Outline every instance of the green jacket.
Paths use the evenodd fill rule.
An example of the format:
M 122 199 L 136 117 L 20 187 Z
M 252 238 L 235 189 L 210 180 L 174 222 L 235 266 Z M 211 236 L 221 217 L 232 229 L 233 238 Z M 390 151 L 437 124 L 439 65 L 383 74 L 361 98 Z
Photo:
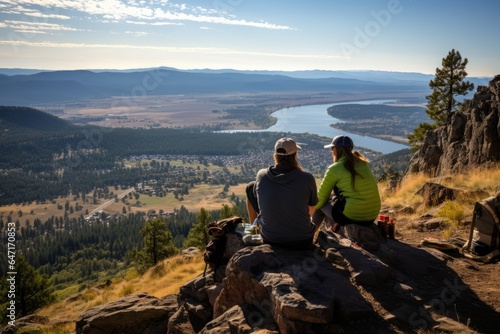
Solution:
M 341 157 L 338 161 L 328 167 L 318 191 L 318 196 L 319 202 L 315 209 L 319 209 L 328 201 L 335 185 L 339 188 L 346 200 L 344 215 L 350 219 L 357 221 L 364 221 L 375 220 L 381 208 L 381 202 L 376 181 L 367 163 L 359 162 L 355 163 L 355 170 L 361 175 L 356 175 L 354 189 L 352 186 L 351 179 L 351 175 L 348 170 L 344 168 L 345 157 Z

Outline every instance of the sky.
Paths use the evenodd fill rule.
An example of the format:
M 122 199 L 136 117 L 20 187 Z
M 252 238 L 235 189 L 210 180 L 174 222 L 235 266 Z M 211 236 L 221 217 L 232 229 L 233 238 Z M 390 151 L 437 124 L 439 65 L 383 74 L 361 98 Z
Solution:
M 467 70 L 469 76 L 492 77 L 500 72 L 500 1 L 496 0 L 241 0 L 8 0 L 0 0 L 0 68 L 14 68 L 56 70 L 91 69 L 133 69 L 165 66 L 184 69 L 280 70 L 287 71 L 310 70 L 373 70 L 433 74 L 445 56 L 453 49 L 459 51 L 462 57 L 468 59 Z

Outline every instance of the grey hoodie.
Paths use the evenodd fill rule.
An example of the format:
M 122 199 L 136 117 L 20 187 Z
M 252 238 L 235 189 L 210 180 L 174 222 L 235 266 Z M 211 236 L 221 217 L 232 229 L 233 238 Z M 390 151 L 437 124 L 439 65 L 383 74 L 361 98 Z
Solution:
M 259 204 L 259 213 L 258 220 L 262 236 L 267 242 L 276 243 L 303 241 L 312 238 L 314 231 L 314 226 L 311 221 L 308 211 L 308 206 L 314 206 L 318 203 L 316 183 L 314 177 L 309 173 L 298 170 L 287 171 L 278 165 L 276 167 L 272 166 L 266 169 L 262 169 L 257 173 L 256 182 L 254 190 Z

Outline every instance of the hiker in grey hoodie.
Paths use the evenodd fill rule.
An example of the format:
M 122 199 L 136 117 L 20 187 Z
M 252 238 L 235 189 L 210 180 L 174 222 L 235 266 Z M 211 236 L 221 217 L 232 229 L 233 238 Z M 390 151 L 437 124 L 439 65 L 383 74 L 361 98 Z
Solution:
M 249 183 L 246 190 L 247 198 L 247 208 L 250 221 L 258 224 L 264 243 L 295 249 L 306 249 L 311 247 L 316 228 L 311 219 L 318 201 L 316 183 L 314 177 L 309 173 L 303 171 L 297 160 L 297 151 L 302 148 L 291 138 L 281 138 L 276 142 L 274 156 L 275 165 L 261 170 L 257 173 L 256 180 Z

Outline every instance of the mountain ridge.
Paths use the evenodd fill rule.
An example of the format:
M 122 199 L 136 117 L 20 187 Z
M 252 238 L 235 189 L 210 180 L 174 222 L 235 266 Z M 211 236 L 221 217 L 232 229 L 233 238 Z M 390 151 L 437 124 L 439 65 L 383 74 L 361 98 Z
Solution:
M 27 75 L 0 75 L 0 105 L 30 105 L 44 103 L 53 103 L 79 100 L 89 98 L 99 98 L 126 95 L 141 95 L 210 94 L 279 92 L 342 91 L 362 93 L 371 92 L 383 92 L 392 93 L 404 91 L 409 92 L 421 91 L 428 92 L 427 83 L 421 82 L 379 82 L 371 80 L 363 80 L 355 78 L 337 78 L 333 77 L 319 78 L 300 78 L 277 74 L 244 73 L 240 72 L 230 73 L 201 73 L 160 68 L 148 71 L 132 72 L 95 72 L 88 70 L 54 71 L 41 72 Z

